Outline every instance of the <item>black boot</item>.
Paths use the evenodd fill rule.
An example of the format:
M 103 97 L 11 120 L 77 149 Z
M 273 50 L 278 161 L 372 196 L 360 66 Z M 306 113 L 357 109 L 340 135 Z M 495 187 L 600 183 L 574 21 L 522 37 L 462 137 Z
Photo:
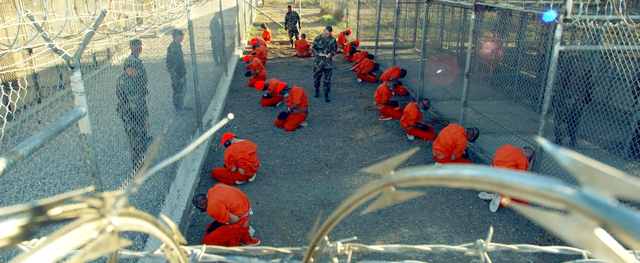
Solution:
M 319 97 L 319 90 L 320 89 L 316 88 L 314 97 L 317 98 Z
M 329 97 L 328 93 L 325 93 L 325 102 L 330 102 L 331 100 Z

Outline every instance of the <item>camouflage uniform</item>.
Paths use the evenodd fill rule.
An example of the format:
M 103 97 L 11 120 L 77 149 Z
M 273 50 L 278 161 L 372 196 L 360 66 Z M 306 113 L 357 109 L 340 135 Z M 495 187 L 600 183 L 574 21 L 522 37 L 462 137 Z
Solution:
M 580 120 L 582 114 L 587 105 L 591 102 L 592 89 L 591 76 L 591 63 L 579 55 L 562 54 L 558 63 L 558 76 L 552 102 L 554 110 L 554 122 L 555 143 L 560 145 L 567 134 L 570 138 L 570 146 L 575 147 L 576 141 L 576 133 Z
M 125 130 L 129 139 L 133 168 L 138 169 L 143 160 L 146 151 L 152 137 L 148 136 L 149 114 L 146 99 L 148 92 L 146 85 L 147 81 L 146 77 L 146 73 L 142 64 L 139 60 L 130 57 L 125 60 L 125 68 L 130 67 L 137 69 L 140 75 L 136 77 L 131 76 L 125 72 L 117 80 L 116 94 L 118 99 L 117 111 L 123 121 Z
M 325 97 L 327 97 L 330 91 L 332 70 L 333 66 L 332 58 L 337 52 L 337 47 L 336 40 L 332 35 L 325 39 L 322 34 L 314 38 L 313 46 L 311 50 L 314 56 L 314 85 L 316 93 L 316 97 L 318 95 L 320 86 L 321 80 L 324 80 L 324 87 Z M 326 54 L 331 56 L 329 58 L 325 57 L 320 57 L 319 54 Z
M 300 18 L 299 14 L 295 11 L 287 12 L 285 16 L 285 27 L 288 31 L 289 37 L 291 41 L 293 39 L 292 38 L 295 34 L 295 40 L 300 40 L 298 36 L 299 32 L 297 26 L 298 22 Z
M 171 77 L 172 82 L 173 96 L 173 105 L 176 111 L 180 110 L 183 105 L 183 101 L 186 73 L 185 64 L 182 50 L 180 44 L 174 41 L 172 41 L 167 50 L 166 64 Z

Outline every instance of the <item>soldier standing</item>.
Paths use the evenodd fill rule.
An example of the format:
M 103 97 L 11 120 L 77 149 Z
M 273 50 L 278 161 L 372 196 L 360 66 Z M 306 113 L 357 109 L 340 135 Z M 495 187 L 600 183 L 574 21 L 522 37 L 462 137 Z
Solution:
M 149 119 L 149 115 L 146 98 L 148 94 L 148 90 L 146 86 L 147 81 L 142 62 L 133 55 L 124 60 L 124 73 L 118 78 L 116 92 L 118 99 L 117 111 L 123 121 L 125 130 L 129 139 L 133 169 L 137 171 L 141 166 L 144 159 L 144 155 L 152 138 L 148 135 Z M 141 40 L 135 40 L 130 43 L 137 43 Z
M 186 72 L 183 51 L 180 43 L 184 40 L 184 35 L 182 31 L 175 28 L 172 33 L 173 40 L 167 49 L 166 65 L 171 77 L 173 93 L 173 105 L 177 113 L 182 108 L 186 75 Z
M 324 80 L 325 101 L 330 102 L 329 94 L 330 90 L 332 70 L 333 65 L 332 58 L 337 52 L 337 48 L 336 39 L 331 34 L 332 30 L 332 26 L 327 26 L 322 34 L 316 37 L 314 40 L 313 46 L 311 50 L 314 56 L 314 81 L 315 93 L 314 97 L 319 97 L 319 88 L 322 80 Z
M 569 143 L 570 147 L 576 147 L 577 139 L 577 130 L 583 112 L 592 99 L 591 97 L 593 86 L 591 79 L 591 63 L 586 55 L 581 55 L 577 52 L 570 52 L 561 56 L 558 63 L 558 86 L 554 91 L 552 103 L 554 110 L 554 122 L 555 144 L 562 145 L 563 139 L 567 137 L 571 138 Z
M 294 45 L 293 36 L 295 35 L 296 42 L 300 38 L 298 37 L 299 33 L 298 28 L 301 28 L 300 19 L 300 18 L 299 14 L 295 11 L 293 11 L 291 6 L 290 5 L 287 7 L 288 11 L 285 17 L 285 30 L 288 30 L 288 34 L 290 39 L 291 46 L 293 49 Z M 297 23 L 297 28 L 296 26 Z

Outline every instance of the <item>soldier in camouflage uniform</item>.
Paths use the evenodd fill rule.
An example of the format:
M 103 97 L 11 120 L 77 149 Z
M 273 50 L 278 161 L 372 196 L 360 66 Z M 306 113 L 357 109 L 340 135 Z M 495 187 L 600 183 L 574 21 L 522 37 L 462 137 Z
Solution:
M 337 48 L 336 39 L 331 34 L 332 30 L 332 26 L 327 26 L 322 34 L 318 36 L 314 39 L 313 46 L 311 50 L 314 57 L 314 76 L 315 98 L 319 97 L 319 88 L 322 80 L 324 80 L 325 101 L 330 102 L 329 94 L 331 83 L 331 78 L 333 65 L 332 58 L 337 52 Z
M 123 121 L 125 130 L 129 139 L 133 169 L 136 170 L 140 168 L 144 159 L 144 155 L 152 138 L 148 135 L 149 119 L 149 115 L 146 98 L 148 91 L 146 87 L 147 82 L 146 73 L 143 64 L 137 57 L 141 51 L 141 41 L 136 39 L 131 41 L 132 53 L 124 62 L 124 72 L 117 80 L 116 94 L 118 99 L 117 111 Z
M 567 135 L 570 139 L 570 147 L 576 147 L 576 133 L 582 113 L 591 101 L 592 90 L 591 73 L 591 62 L 585 57 L 577 52 L 562 53 L 558 63 L 558 73 L 557 84 L 553 97 L 553 106 L 555 118 L 554 128 L 555 138 L 554 143 L 560 145 Z
M 291 6 L 289 4 L 287 13 L 285 16 L 285 30 L 288 30 L 289 37 L 290 39 L 291 47 L 295 47 L 294 46 L 293 36 L 295 35 L 296 42 L 300 38 L 298 37 L 299 33 L 298 28 L 301 28 L 300 19 L 300 18 L 299 14 L 295 11 L 293 11 Z M 297 23 L 297 28 L 296 26 Z
M 182 110 L 186 73 L 184 58 L 181 45 L 180 43 L 183 41 L 184 35 L 181 30 L 176 29 L 172 32 L 173 40 L 167 49 L 166 65 L 172 81 L 173 97 L 173 105 L 177 113 L 181 108 Z

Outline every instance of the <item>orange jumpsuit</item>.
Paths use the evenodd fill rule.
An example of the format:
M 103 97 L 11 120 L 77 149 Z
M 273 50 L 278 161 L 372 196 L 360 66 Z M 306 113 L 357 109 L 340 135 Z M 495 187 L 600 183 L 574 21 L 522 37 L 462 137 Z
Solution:
M 528 159 L 525 156 L 522 150 L 509 144 L 507 144 L 497 149 L 495 154 L 493 164 L 490 166 L 510 169 L 523 171 L 527 171 L 529 167 L 530 163 Z M 526 205 L 531 204 L 528 202 L 512 198 L 511 197 L 511 201 Z M 507 195 L 501 194 L 500 195 L 504 197 Z
M 380 77 L 380 80 L 383 84 L 391 79 L 399 80 L 401 73 L 401 69 L 397 66 L 393 66 L 385 71 Z M 405 87 L 401 86 L 397 86 L 393 91 L 395 94 L 403 96 L 408 94 L 408 90 Z
M 356 71 L 358 80 L 359 79 L 361 79 L 366 82 L 372 83 L 376 83 L 377 81 L 377 74 L 373 73 L 372 72 L 373 75 L 368 74 L 374 69 L 375 63 L 372 59 L 364 58 L 361 62 L 354 66 L 354 71 Z
M 252 57 L 256 57 L 259 58 L 262 63 L 263 66 L 267 66 L 266 65 L 268 58 L 268 48 L 265 46 L 262 45 L 257 48 L 252 50 Z
M 400 121 L 401 126 L 404 128 L 407 134 L 414 136 L 420 139 L 427 140 L 434 140 L 436 137 L 434 133 L 434 127 L 424 124 L 429 130 L 423 130 L 413 126 L 420 122 L 423 116 L 414 102 L 410 102 L 405 108 Z M 386 86 L 386 84 L 381 84 L 381 86 L 384 85 Z
M 257 145 L 247 140 L 232 143 L 225 151 L 225 168 L 216 168 L 211 171 L 211 176 L 216 180 L 229 185 L 235 185 L 237 181 L 246 181 L 255 175 L 259 167 L 259 161 L 256 153 L 258 148 Z M 231 171 L 232 167 L 240 168 L 245 170 L 245 175 L 243 175 L 237 170 Z
M 253 38 L 250 42 L 251 46 L 256 45 L 254 44 L 258 44 L 262 46 L 267 46 L 267 44 L 265 40 L 263 38 L 259 37 L 257 37 Z
M 298 39 L 294 44 L 297 51 L 297 53 L 295 53 L 291 56 L 306 57 L 311 57 L 312 55 L 312 53 L 310 51 L 310 46 L 309 42 L 304 39 Z
M 337 41 L 336 41 L 338 49 L 338 53 L 342 52 L 346 43 L 347 43 L 347 38 L 344 34 L 344 32 L 340 32 L 337 37 Z
M 247 65 L 247 69 L 252 71 L 258 71 L 258 73 L 251 77 L 248 84 L 249 87 L 254 87 L 256 82 L 259 81 L 265 81 L 267 78 L 267 74 L 266 70 L 264 66 L 259 58 L 254 57 L 249 65 Z
M 358 63 L 359 63 L 363 60 L 367 58 L 368 58 L 368 52 L 363 50 L 364 51 L 359 51 L 355 53 L 354 52 L 353 58 L 353 62 L 357 64 Z
M 213 219 L 219 223 L 225 224 L 208 233 L 202 238 L 202 244 L 211 245 L 225 246 L 229 247 L 234 246 L 238 246 L 243 242 L 251 241 L 249 234 L 249 227 L 244 227 L 245 224 L 248 224 L 250 217 L 249 213 L 251 204 L 246 196 L 239 190 L 221 183 L 218 183 L 208 191 L 207 196 L 208 200 L 207 205 L 207 212 Z M 226 224 L 230 222 L 230 214 L 233 214 L 241 218 L 238 222 L 231 224 Z M 212 225 L 210 223 L 206 230 Z
M 262 33 L 262 38 L 266 43 L 267 45 L 270 44 L 271 38 L 271 33 L 269 29 L 267 28 L 265 28 Z
M 393 93 L 387 86 L 386 84 L 381 84 L 376 90 L 374 95 L 375 105 L 383 107 L 378 110 L 384 116 L 388 116 L 394 119 L 400 119 L 402 116 L 404 108 L 398 106 L 397 108 L 387 104 L 386 103 L 392 99 Z
M 436 162 L 443 163 L 453 163 L 472 164 L 472 162 L 461 157 L 466 147 L 468 142 L 465 128 L 455 123 L 451 123 L 441 131 L 436 139 L 433 143 L 433 157 Z M 451 159 L 452 155 L 456 157 L 456 161 Z
M 276 119 L 274 124 L 278 127 L 284 128 L 288 132 L 294 131 L 302 122 L 306 120 L 308 113 L 308 106 L 309 104 L 307 99 L 306 92 L 300 87 L 295 86 L 289 91 L 289 96 L 285 99 L 287 107 L 291 107 L 296 104 L 300 105 L 294 110 L 299 113 L 293 113 L 289 114 L 286 120 L 282 120 Z
M 353 62 L 353 55 L 350 54 L 353 49 L 355 48 L 353 42 L 349 42 L 344 46 L 343 57 L 344 58 L 348 60 L 346 61 Z
M 261 97 L 261 104 L 263 107 L 267 107 L 275 105 L 280 102 L 284 99 L 284 96 L 280 95 L 277 91 L 277 86 L 281 83 L 282 83 L 279 79 L 273 78 L 271 78 L 268 83 L 268 90 L 270 95 L 271 93 L 272 97 L 270 98 Z

